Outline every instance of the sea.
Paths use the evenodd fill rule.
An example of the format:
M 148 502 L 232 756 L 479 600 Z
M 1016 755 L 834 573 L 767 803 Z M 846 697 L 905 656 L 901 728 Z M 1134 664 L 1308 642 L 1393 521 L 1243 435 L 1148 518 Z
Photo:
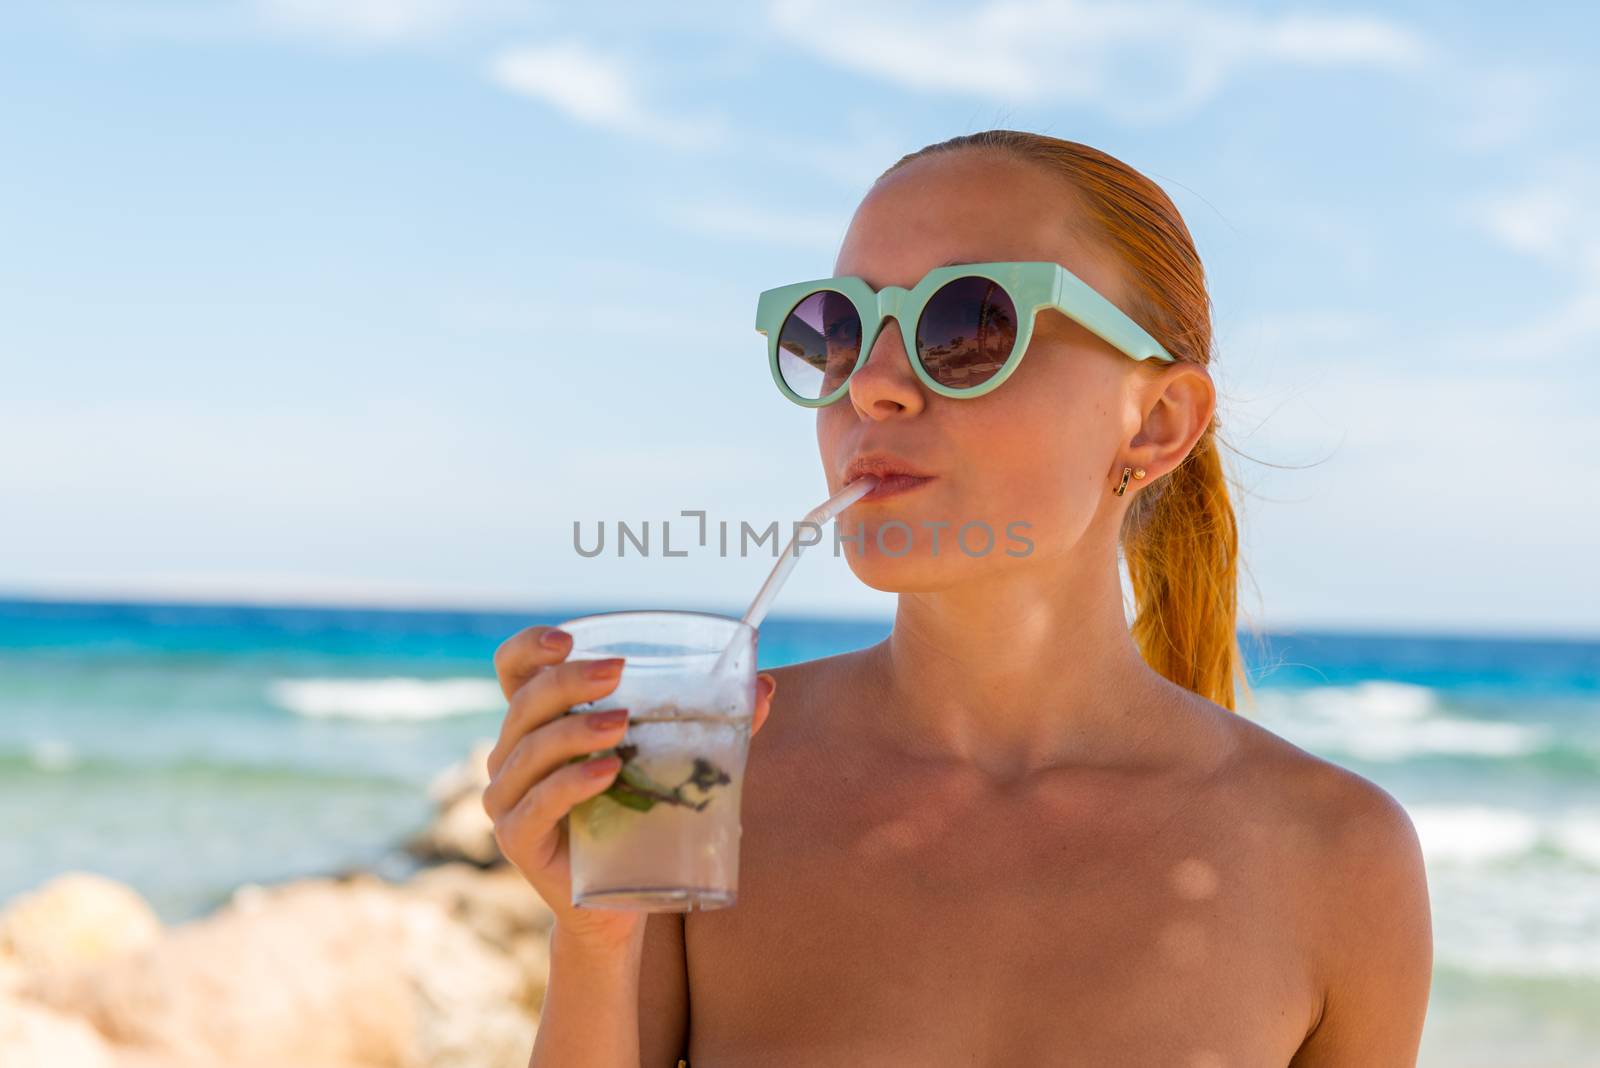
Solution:
M 168 923 L 200 916 L 225 901 L 236 886 L 358 869 L 399 870 L 405 842 L 432 814 L 427 789 L 441 771 L 496 732 L 505 706 L 490 663 L 495 647 L 518 628 L 584 614 L 181 604 L 0 600 L 0 903 L 66 871 L 96 871 L 134 886 Z M 1245 713 L 1294 743 L 1381 784 L 1407 808 L 1422 841 L 1433 909 L 1436 970 L 1421 1063 L 1440 1068 L 1600 1068 L 1600 640 L 1295 631 L 1243 635 L 1255 703 Z M 764 669 L 869 645 L 888 634 L 889 623 L 773 617 L 761 628 L 760 663 Z

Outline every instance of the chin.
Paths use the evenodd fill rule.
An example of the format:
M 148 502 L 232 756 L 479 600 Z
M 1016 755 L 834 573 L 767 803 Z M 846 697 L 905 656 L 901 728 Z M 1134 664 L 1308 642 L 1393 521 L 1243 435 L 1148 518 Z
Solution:
M 955 577 L 948 573 L 940 575 L 913 568 L 897 569 L 864 569 L 853 567 L 853 571 L 861 582 L 870 588 L 887 593 L 919 593 L 934 592 L 951 587 Z
M 886 534 L 885 541 L 891 552 L 886 554 L 869 542 L 865 552 L 856 552 L 853 545 L 842 545 L 841 550 L 855 576 L 868 587 L 887 592 L 924 592 L 945 588 L 993 565 L 988 560 L 966 556 L 959 549 L 942 542 L 938 554 L 934 554 L 928 541 L 920 539 L 901 555 L 892 555 L 901 549 L 902 535 L 897 529 Z

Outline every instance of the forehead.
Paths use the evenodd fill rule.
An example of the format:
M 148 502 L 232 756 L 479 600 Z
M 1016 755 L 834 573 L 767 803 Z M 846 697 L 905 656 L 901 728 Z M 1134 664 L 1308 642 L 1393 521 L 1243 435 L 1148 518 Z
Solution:
M 859 276 L 876 290 L 892 284 L 909 288 L 931 269 L 953 262 L 1046 261 L 1061 263 L 1100 292 L 1115 300 L 1120 288 L 1115 270 L 1093 245 L 1072 187 L 1040 166 L 988 153 L 960 151 L 917 159 L 874 185 L 854 214 L 835 262 L 834 276 Z

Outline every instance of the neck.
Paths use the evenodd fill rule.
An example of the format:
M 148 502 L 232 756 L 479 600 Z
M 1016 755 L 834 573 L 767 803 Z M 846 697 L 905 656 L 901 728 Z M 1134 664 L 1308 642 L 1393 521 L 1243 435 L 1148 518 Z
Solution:
M 999 780 L 1011 780 L 1041 769 L 1065 765 L 1108 766 L 1133 761 L 1162 727 L 1161 710 L 1170 709 L 1172 686 L 1146 665 L 1133 640 L 1126 622 L 1114 546 L 1109 553 L 1077 553 L 934 592 L 901 593 L 891 636 L 867 653 L 879 692 L 880 726 L 899 751 L 916 758 L 969 765 Z

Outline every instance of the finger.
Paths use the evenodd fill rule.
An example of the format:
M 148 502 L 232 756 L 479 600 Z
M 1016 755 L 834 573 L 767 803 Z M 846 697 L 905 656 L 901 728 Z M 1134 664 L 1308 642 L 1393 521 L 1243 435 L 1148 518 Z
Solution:
M 621 762 L 615 755 L 568 765 L 539 781 L 495 822 L 495 833 L 504 853 L 513 849 L 515 840 L 525 836 L 539 838 L 550 833 L 573 806 L 607 789 L 615 778 Z
M 771 703 L 776 690 L 776 678 L 769 674 L 762 674 L 757 676 L 757 697 L 752 724 L 752 737 L 759 732 L 770 713 Z
M 538 782 L 574 758 L 615 745 L 625 735 L 628 714 L 625 708 L 598 713 L 584 713 L 558 717 L 556 721 L 530 730 L 517 741 L 483 793 L 483 807 L 491 819 L 497 819 Z
M 543 667 L 562 661 L 571 649 L 571 635 L 551 626 L 532 626 L 518 632 L 502 642 L 493 655 L 494 668 L 505 698 L 509 701 L 518 688 Z
M 543 668 L 513 694 L 496 743 L 488 758 L 488 769 L 491 779 L 498 773 L 501 765 L 522 736 L 532 729 L 561 715 L 572 705 L 601 698 L 615 690 L 619 683 L 624 662 L 623 658 L 609 658 L 568 661 Z

